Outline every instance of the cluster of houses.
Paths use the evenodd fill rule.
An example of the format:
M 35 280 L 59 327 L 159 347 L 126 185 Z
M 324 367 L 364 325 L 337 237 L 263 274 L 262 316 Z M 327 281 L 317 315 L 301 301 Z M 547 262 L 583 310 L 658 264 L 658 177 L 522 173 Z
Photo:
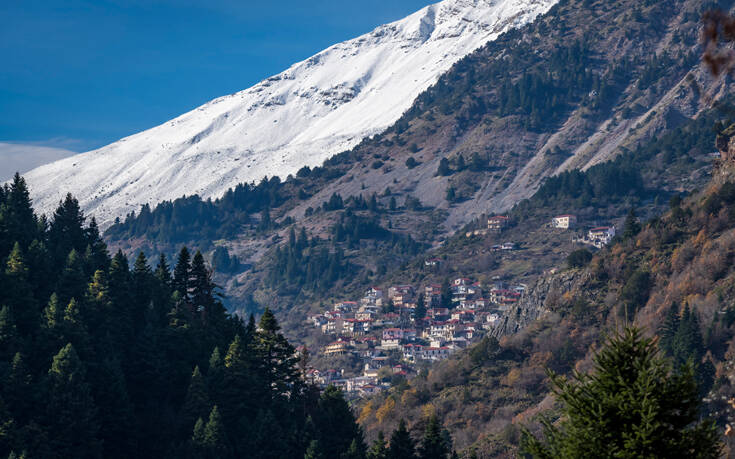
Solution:
M 312 369 L 310 375 L 315 382 L 323 385 L 334 384 L 353 394 L 368 394 L 386 387 L 393 375 L 406 375 L 414 371 L 414 365 L 424 362 L 440 360 L 480 339 L 500 317 L 503 312 L 520 300 L 526 289 L 525 285 L 512 285 L 498 281 L 485 290 L 480 283 L 467 278 L 456 278 L 447 286 L 431 283 L 418 290 L 411 285 L 393 285 L 385 291 L 377 287 L 369 288 L 359 302 L 345 301 L 335 304 L 331 310 L 310 316 L 308 322 L 335 339 L 318 351 L 327 356 L 351 354 L 358 357 L 364 366 L 363 375 L 346 379 L 342 371 Z M 389 360 L 394 364 L 387 368 Z
M 513 285 L 498 281 L 484 288 L 480 283 L 467 278 L 456 278 L 449 285 L 431 284 L 416 289 L 413 285 L 393 285 L 385 291 L 378 287 L 370 287 L 359 301 L 344 301 L 336 303 L 330 310 L 307 317 L 309 323 L 325 334 L 333 337 L 333 341 L 316 351 L 327 356 L 351 355 L 360 359 L 362 372 L 359 376 L 346 377 L 344 370 L 311 368 L 306 375 L 314 382 L 325 386 L 331 384 L 342 388 L 346 393 L 357 396 L 373 394 L 390 386 L 390 380 L 397 376 L 404 377 L 415 371 L 415 366 L 427 362 L 445 359 L 454 352 L 465 348 L 482 337 L 487 330 L 492 329 L 503 313 L 522 298 L 527 288 L 522 284 Z M 615 235 L 615 226 L 604 226 L 590 229 L 572 240 L 600 248 L 610 243 Z M 494 232 L 502 232 L 509 224 L 509 217 L 500 215 L 488 218 L 486 228 L 466 233 L 467 237 Z M 566 214 L 553 217 L 549 227 L 567 230 L 578 229 L 578 220 L 575 215 Z M 509 242 L 491 247 L 494 251 L 516 250 L 516 243 Z M 442 264 L 442 259 L 432 258 L 424 261 L 426 267 L 437 268 Z
M 616 235 L 616 230 L 615 226 L 603 226 L 601 227 L 596 227 L 589 230 L 585 236 L 579 240 L 579 242 L 595 246 L 597 248 L 601 248 L 609 244 Z
M 599 249 L 610 243 L 616 234 L 616 230 L 615 226 L 599 226 L 590 229 L 581 236 L 573 239 L 573 241 L 594 246 Z M 576 215 L 566 214 L 553 217 L 550 224 L 552 228 L 564 229 L 573 229 L 577 227 L 577 219 Z
M 616 230 L 614 226 L 599 226 L 588 230 L 580 236 L 573 239 L 576 242 L 590 245 L 601 248 L 610 243 L 615 236 Z M 487 235 L 489 233 L 500 233 L 508 227 L 510 220 L 508 216 L 502 215 L 488 217 L 486 228 L 478 229 L 466 232 L 465 235 L 467 237 Z M 576 216 L 571 214 L 563 214 L 552 218 L 549 226 L 553 228 L 569 230 L 578 228 L 578 220 Z M 508 242 L 503 244 L 495 245 L 490 248 L 494 251 L 498 251 L 515 250 L 517 247 L 516 243 Z M 441 260 L 435 259 L 425 261 L 427 266 L 438 266 Z

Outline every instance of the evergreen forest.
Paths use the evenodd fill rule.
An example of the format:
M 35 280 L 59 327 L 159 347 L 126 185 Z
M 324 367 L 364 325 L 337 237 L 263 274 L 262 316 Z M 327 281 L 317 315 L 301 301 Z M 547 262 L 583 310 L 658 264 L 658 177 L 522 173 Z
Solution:
M 321 393 L 300 377 L 308 352 L 298 352 L 285 339 L 273 314 L 267 307 L 257 322 L 253 316 L 246 321 L 225 311 L 208 265 L 199 251 L 192 255 L 185 246 L 171 264 L 163 255 L 153 265 L 141 254 L 132 263 L 120 252 L 110 255 L 93 219 L 87 222 L 76 200 L 68 195 L 49 220 L 35 216 L 24 179 L 16 175 L 11 185 L 0 188 L 0 256 L 3 264 L 0 306 L 0 457 L 91 458 L 167 457 L 214 458 L 241 457 L 275 458 L 292 457 L 365 457 L 364 438 L 341 392 L 333 387 Z

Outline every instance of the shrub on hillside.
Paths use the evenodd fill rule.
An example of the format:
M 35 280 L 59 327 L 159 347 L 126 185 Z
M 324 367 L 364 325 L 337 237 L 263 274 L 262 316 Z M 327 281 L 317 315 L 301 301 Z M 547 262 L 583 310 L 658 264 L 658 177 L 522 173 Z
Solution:
M 585 249 L 579 249 L 570 253 L 567 258 L 567 264 L 569 268 L 581 268 L 585 266 L 592 260 L 593 254 L 589 250 Z

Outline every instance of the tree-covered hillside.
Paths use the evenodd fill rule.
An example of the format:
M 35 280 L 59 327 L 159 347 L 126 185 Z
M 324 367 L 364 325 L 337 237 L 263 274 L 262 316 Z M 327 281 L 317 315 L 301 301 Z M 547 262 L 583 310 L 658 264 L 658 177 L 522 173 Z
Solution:
M 641 224 L 629 218 L 615 244 L 573 266 L 543 277 L 520 304 L 506 313 L 509 320 L 528 315 L 541 317 L 516 334 L 485 338 L 480 344 L 435 366 L 411 380 L 363 403 L 359 419 L 369 435 L 393 427 L 400 417 L 419 418 L 429 410 L 442 420 L 460 446 L 480 457 L 513 457 L 517 452 L 523 425 L 540 434 L 539 414 L 555 419 L 559 416 L 550 393 L 548 368 L 561 375 L 570 375 L 573 370 L 587 371 L 592 368 L 592 357 L 606 336 L 628 323 L 638 325 L 648 337 L 657 336 L 657 347 L 675 368 L 690 363 L 700 397 L 705 396 L 705 412 L 716 419 L 720 435 L 735 417 L 727 401 L 735 397 L 735 369 L 732 364 L 735 348 L 735 273 L 732 262 L 735 251 L 735 174 L 731 163 L 717 168 L 712 182 L 703 190 L 683 199 L 676 196 L 670 200 L 668 213 Z M 732 437 L 726 437 L 732 455 Z M 408 428 L 422 429 L 420 424 Z
M 247 323 L 225 312 L 210 270 L 199 251 L 192 256 L 184 247 L 172 267 L 163 256 L 153 268 L 141 253 L 131 265 L 121 251 L 110 257 L 93 220 L 88 225 L 74 198 L 68 195 L 50 220 L 35 217 L 23 178 L 16 176 L 11 185 L 0 188 L 0 258 L 3 267 L 0 282 L 0 456 L 62 458 L 109 457 L 273 458 L 302 457 L 308 452 L 314 457 L 364 457 L 363 436 L 339 390 L 329 389 L 322 394 L 302 379 L 300 360 L 304 358 L 286 341 L 273 314 L 266 308 L 257 325 L 252 315 Z

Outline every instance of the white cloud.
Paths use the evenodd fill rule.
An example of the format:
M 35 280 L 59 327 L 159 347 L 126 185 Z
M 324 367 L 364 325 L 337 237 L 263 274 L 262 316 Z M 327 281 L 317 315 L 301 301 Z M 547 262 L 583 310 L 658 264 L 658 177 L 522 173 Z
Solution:
M 77 152 L 61 148 L 39 145 L 4 142 L 0 142 L 0 183 L 12 178 L 16 171 L 22 174 L 38 166 L 77 154 Z

